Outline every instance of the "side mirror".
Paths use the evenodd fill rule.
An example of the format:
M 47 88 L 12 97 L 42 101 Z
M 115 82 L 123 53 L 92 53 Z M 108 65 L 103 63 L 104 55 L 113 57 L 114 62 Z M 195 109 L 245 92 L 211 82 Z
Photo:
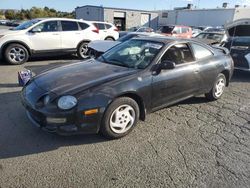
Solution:
M 177 32 L 175 31 L 173 31 L 172 34 L 177 34 Z
M 32 33 L 38 33 L 42 32 L 41 28 L 36 27 L 32 29 L 29 31 Z
M 176 65 L 174 62 L 170 61 L 163 61 L 162 63 L 161 61 L 160 68 L 162 70 L 166 70 L 173 69 L 177 66 Z

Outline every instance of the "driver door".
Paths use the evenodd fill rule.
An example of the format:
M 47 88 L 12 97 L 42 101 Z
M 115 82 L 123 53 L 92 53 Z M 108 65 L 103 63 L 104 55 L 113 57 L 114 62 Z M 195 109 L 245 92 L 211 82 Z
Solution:
M 163 56 L 160 61 L 170 61 L 176 64 L 175 68 L 167 70 L 161 70 L 159 74 L 153 76 L 152 89 L 152 109 L 155 110 L 162 107 L 166 105 L 172 104 L 181 100 L 189 97 L 195 95 L 195 94 L 199 88 L 200 81 L 199 76 L 199 68 L 195 61 L 192 53 L 188 44 L 184 43 L 174 45 L 167 50 Z
M 30 42 L 32 45 L 32 50 L 36 51 L 59 50 L 61 49 L 61 33 L 59 30 L 59 28 L 58 21 L 49 21 L 41 23 L 35 27 L 28 33 Z

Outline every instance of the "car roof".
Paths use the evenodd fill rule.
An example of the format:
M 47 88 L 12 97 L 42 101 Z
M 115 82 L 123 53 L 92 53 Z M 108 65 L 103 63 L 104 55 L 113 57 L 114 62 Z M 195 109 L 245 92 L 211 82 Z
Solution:
M 142 36 L 138 38 L 134 38 L 137 40 L 143 40 L 156 42 L 160 42 L 166 44 L 174 42 L 197 42 L 203 44 L 203 43 L 196 39 L 188 39 L 176 38 L 172 37 L 160 36 Z
M 88 21 L 91 23 L 99 23 L 112 25 L 114 24 L 107 22 L 95 21 Z
M 86 22 L 92 23 L 90 21 L 86 21 L 82 19 L 78 19 L 64 18 L 53 17 L 49 18 L 36 18 L 33 20 L 42 20 L 40 21 L 49 20 L 47 21 L 52 20 L 60 20 L 71 21 Z

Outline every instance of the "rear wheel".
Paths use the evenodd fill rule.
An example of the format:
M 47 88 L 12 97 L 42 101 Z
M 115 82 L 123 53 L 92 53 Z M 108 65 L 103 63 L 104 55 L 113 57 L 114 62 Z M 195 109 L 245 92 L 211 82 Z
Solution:
M 84 59 L 89 58 L 88 51 L 88 43 L 87 42 L 83 42 L 78 46 L 77 53 L 78 57 L 82 59 Z
M 220 73 L 217 77 L 213 87 L 210 91 L 209 93 L 205 94 L 206 98 L 210 100 L 215 100 L 219 99 L 223 95 L 226 85 L 226 79 L 224 74 Z
M 139 118 L 139 107 L 137 103 L 132 99 L 127 97 L 123 97 L 117 99 L 110 105 L 105 113 L 102 124 L 101 129 L 101 133 L 105 136 L 109 138 L 116 138 L 114 139 L 120 138 L 130 133 L 136 125 Z
M 24 63 L 28 61 L 29 55 L 28 51 L 23 45 L 17 44 L 13 43 L 15 44 L 11 44 L 5 49 L 4 54 L 5 59 L 7 62 L 8 63 L 12 65 L 19 65 Z
M 113 41 L 115 40 L 111 37 L 108 37 L 104 40 L 108 40 Z

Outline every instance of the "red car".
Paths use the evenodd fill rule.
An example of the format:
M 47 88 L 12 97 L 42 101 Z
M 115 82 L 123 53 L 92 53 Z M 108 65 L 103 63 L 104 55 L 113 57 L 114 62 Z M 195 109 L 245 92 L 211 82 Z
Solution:
M 168 25 L 166 26 L 161 26 L 159 30 L 158 31 L 162 34 L 167 36 L 171 36 L 179 38 L 191 38 L 192 36 L 192 28 L 188 26 L 174 25 Z

